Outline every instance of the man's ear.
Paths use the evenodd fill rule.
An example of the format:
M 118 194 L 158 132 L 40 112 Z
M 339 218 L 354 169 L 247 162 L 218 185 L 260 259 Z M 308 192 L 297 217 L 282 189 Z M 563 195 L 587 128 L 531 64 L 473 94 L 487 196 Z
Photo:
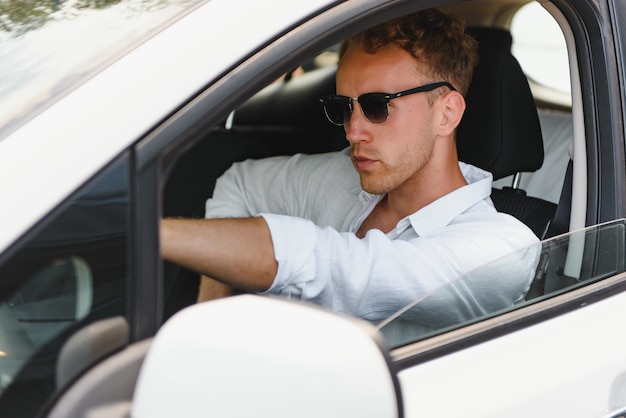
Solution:
M 441 114 L 439 129 L 439 134 L 442 136 L 452 135 L 460 123 L 466 107 L 465 101 L 462 95 L 457 91 L 449 91 L 439 98 L 440 108 L 442 113 Z

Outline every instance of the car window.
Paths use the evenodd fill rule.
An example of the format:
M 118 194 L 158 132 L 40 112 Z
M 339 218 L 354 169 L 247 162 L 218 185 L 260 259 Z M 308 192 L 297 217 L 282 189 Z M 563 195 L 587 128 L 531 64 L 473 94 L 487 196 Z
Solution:
M 561 29 L 553 17 L 536 1 L 521 8 L 514 16 L 511 25 L 511 32 L 513 40 L 512 51 L 528 79 L 537 107 L 537 111 L 541 127 L 544 154 L 542 166 L 537 170 L 520 173 L 495 180 L 494 187 L 501 189 L 515 184 L 529 195 L 555 203 L 559 202 L 571 153 L 574 134 L 574 125 L 572 115 L 571 78 L 569 70 L 569 59 L 565 39 Z
M 535 248 L 529 248 L 490 263 L 420 299 L 405 307 L 378 326 L 391 345 L 396 347 L 463 326 L 549 298 L 625 271 L 624 243 L 626 236 L 626 220 L 623 219 L 591 227 L 544 241 Z M 528 251 L 536 251 L 536 262 L 532 267 L 535 273 L 531 281 L 515 282 L 516 273 L 510 266 L 519 266 L 519 258 L 526 258 Z
M 63 363 L 59 361 L 60 352 L 67 351 L 68 341 L 81 329 L 102 319 L 125 315 L 128 269 L 127 248 L 129 221 L 129 158 L 124 158 L 114 164 L 59 207 L 55 214 L 30 234 L 14 250 L 11 256 L 0 264 L 0 408 L 3 412 L 14 411 L 14 416 L 26 417 L 35 416 L 48 397 L 63 389 L 63 385 L 73 378 L 84 365 L 77 356 Z
M 565 40 L 562 32 L 555 20 L 538 2 L 533 2 L 523 7 L 514 15 L 511 25 L 511 32 L 513 39 L 512 51 L 529 79 L 543 86 L 565 93 L 570 92 L 568 55 Z
M 0 61 L 0 77 L 3 81 L 0 91 L 0 140 L 29 118 L 47 106 L 58 97 L 89 77 L 142 40 L 146 33 L 165 27 L 173 19 L 203 0 L 129 0 L 125 1 L 115 0 L 92 1 L 46 0 L 34 2 L 1 2 L 0 7 Z

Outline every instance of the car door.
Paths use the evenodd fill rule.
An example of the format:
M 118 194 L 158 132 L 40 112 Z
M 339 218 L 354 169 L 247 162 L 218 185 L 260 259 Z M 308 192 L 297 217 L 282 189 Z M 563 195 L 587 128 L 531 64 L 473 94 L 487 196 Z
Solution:
M 454 416 L 462 413 L 471 416 L 608 416 L 624 409 L 624 394 L 623 381 L 626 365 L 621 349 L 626 337 L 621 330 L 624 296 L 625 263 L 624 248 L 624 220 L 618 220 L 547 240 L 542 243 L 542 256 L 534 282 L 540 282 L 544 290 L 540 295 L 530 295 L 509 312 L 494 312 L 469 321 L 466 328 L 452 327 L 449 332 L 415 344 L 406 344 L 391 353 L 402 369 L 399 376 L 408 416 L 434 415 L 439 416 Z M 576 278 L 565 275 L 568 263 L 581 264 Z M 410 309 L 381 328 L 382 333 L 410 314 Z M 439 330 L 427 334 L 415 334 L 413 340 L 440 334 Z M 472 276 L 488 275 L 491 267 L 486 266 L 483 271 L 473 272 Z

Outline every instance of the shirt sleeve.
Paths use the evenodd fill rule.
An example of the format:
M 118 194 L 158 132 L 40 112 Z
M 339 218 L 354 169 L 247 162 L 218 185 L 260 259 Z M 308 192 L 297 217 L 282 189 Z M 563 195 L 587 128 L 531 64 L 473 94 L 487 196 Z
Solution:
M 273 190 L 272 197 L 281 191 L 282 187 L 270 187 L 272 179 L 280 182 L 279 176 L 281 169 L 286 165 L 287 157 L 274 157 L 260 160 L 247 160 L 242 162 L 234 163 L 217 181 L 212 197 L 208 199 L 205 205 L 205 218 L 232 217 L 249 217 L 259 212 L 264 211 L 277 212 L 277 205 L 285 200 L 270 198 L 269 194 Z
M 311 193 L 311 179 L 327 160 L 333 157 L 333 153 L 312 155 L 298 154 L 291 156 L 281 156 L 235 163 L 217 180 L 213 195 L 205 204 L 205 218 L 232 217 L 250 217 L 263 212 L 304 216 L 307 210 L 307 195 Z
M 271 214 L 262 214 L 271 232 L 278 269 L 274 282 L 267 293 L 280 294 L 294 299 L 311 301 L 338 312 L 343 312 L 373 321 L 385 319 L 402 308 L 434 292 L 479 267 L 528 245 L 536 244 L 536 239 L 527 234 L 526 230 L 513 223 L 504 223 L 492 234 L 483 232 L 494 228 L 491 224 L 488 229 L 478 221 L 468 229 L 469 223 L 446 227 L 444 232 L 426 237 L 418 237 L 407 240 L 393 240 L 379 230 L 370 230 L 362 240 L 352 233 L 341 233 L 331 228 L 321 228 L 306 219 Z M 525 291 L 534 271 L 534 251 L 519 257 L 517 266 L 507 271 L 513 271 L 521 292 Z

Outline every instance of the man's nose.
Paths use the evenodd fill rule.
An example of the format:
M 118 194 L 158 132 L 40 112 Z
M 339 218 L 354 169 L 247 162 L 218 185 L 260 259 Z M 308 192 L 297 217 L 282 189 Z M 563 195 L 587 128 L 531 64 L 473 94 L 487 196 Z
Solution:
M 361 142 L 367 140 L 367 127 L 369 122 L 364 115 L 360 107 L 360 104 L 355 100 L 353 102 L 353 106 L 351 114 L 349 119 L 344 123 L 344 127 L 346 134 L 346 138 L 350 143 Z

